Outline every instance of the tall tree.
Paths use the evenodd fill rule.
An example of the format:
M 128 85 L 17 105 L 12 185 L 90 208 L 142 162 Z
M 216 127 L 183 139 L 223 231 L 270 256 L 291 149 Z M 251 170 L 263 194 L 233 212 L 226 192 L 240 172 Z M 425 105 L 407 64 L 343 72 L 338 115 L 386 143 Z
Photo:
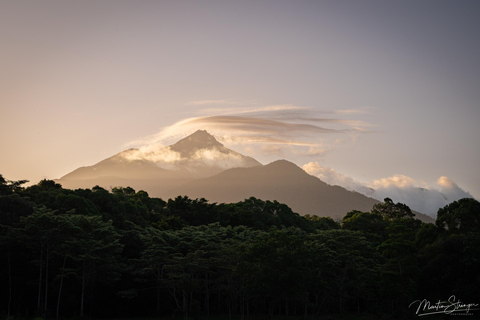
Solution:
M 401 313 L 406 310 L 402 306 L 414 300 L 417 289 L 417 283 L 419 272 L 417 260 L 417 246 L 415 245 L 416 235 L 422 224 L 421 220 L 405 217 L 391 220 L 389 225 L 386 230 L 388 234 L 388 239 L 383 242 L 377 249 L 387 260 L 383 267 L 382 278 L 382 290 L 384 297 L 390 299 L 391 311 L 392 314 Z
M 480 202 L 472 198 L 464 198 L 457 201 L 455 201 L 438 210 L 436 225 L 441 228 L 446 229 L 450 233 L 455 233 L 480 232 Z
M 35 209 L 35 213 L 23 219 L 24 231 L 27 237 L 27 243 L 34 251 L 39 259 L 34 262 L 38 265 L 39 272 L 38 281 L 37 308 L 37 314 L 45 314 L 48 308 L 49 286 L 51 278 L 51 266 L 52 252 L 55 248 L 59 244 L 60 240 L 58 236 L 61 232 L 59 228 L 58 218 L 55 214 L 55 212 L 43 206 Z
M 374 205 L 371 212 L 374 214 L 379 214 L 383 216 L 387 220 L 391 220 L 401 218 L 413 218 L 415 215 L 408 206 L 402 203 L 395 203 L 389 198 L 385 198 L 383 203 L 379 203 Z
M 85 299 L 88 289 L 97 282 L 109 282 L 117 279 L 121 266 L 118 259 L 123 246 L 120 242 L 121 236 L 113 227 L 111 221 L 105 222 L 98 216 L 93 216 L 73 215 L 70 220 L 79 230 L 75 237 L 68 242 L 68 246 L 72 255 L 72 259 L 75 264 L 76 275 L 80 282 L 80 315 L 84 316 Z

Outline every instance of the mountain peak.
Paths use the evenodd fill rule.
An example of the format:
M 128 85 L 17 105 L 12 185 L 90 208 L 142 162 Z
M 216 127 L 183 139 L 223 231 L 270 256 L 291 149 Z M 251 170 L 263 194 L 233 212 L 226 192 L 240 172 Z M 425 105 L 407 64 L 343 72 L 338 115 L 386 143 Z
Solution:
M 190 154 L 196 150 L 201 149 L 210 149 L 216 147 L 223 147 L 223 145 L 216 140 L 214 136 L 210 134 L 205 130 L 198 130 L 190 135 L 180 140 L 176 143 L 171 146 L 171 150 L 178 152 L 182 154 Z
M 152 179 L 161 175 L 175 176 L 183 172 L 193 179 L 203 177 L 211 176 L 230 168 L 261 166 L 259 162 L 254 159 L 227 148 L 217 141 L 214 136 L 204 130 L 199 130 L 170 146 L 154 150 L 129 149 L 119 153 L 94 165 L 80 170 L 76 170 L 74 175 L 70 174 L 64 176 L 71 180 L 79 181 L 88 179 L 93 180 L 103 179 L 103 185 L 118 185 L 115 179 L 127 179 L 129 183 L 133 183 L 137 186 L 142 185 L 141 180 L 145 178 Z
M 209 149 L 213 147 L 222 147 L 223 145 L 216 140 L 214 136 L 209 133 L 205 130 L 197 130 L 197 131 L 186 137 L 180 140 L 176 143 L 171 146 L 172 150 L 182 153 L 189 153 L 194 150 L 203 149 Z
M 220 144 L 215 138 L 214 136 L 209 133 L 205 130 L 197 130 L 192 134 L 187 137 L 186 138 L 197 141 L 210 142 L 215 142 L 219 144 Z
M 265 167 L 270 169 L 273 170 L 278 170 L 283 173 L 288 172 L 305 173 L 304 170 L 295 164 L 289 161 L 284 159 L 280 159 L 272 162 L 266 165 Z

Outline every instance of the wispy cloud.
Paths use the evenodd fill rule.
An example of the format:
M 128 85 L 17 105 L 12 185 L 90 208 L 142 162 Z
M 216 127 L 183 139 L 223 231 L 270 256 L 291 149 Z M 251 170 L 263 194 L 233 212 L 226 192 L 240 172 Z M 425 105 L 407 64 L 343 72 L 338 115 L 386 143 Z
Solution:
M 375 108 L 373 107 L 360 107 L 362 108 L 351 109 L 335 110 L 334 112 L 335 114 L 348 115 L 352 115 L 369 114 Z
M 230 106 L 209 107 L 213 105 L 227 104 L 228 100 L 201 100 L 188 103 L 209 108 L 202 108 L 197 111 L 201 116 L 184 119 L 168 127 L 164 128 L 154 135 L 131 142 L 128 146 L 135 146 L 152 144 L 157 145 L 168 145 L 200 129 L 205 130 L 212 134 L 221 142 L 229 147 L 246 150 L 247 146 L 251 156 L 267 156 L 281 155 L 294 157 L 299 156 L 309 156 L 313 158 L 321 158 L 340 144 L 348 142 L 354 142 L 359 135 L 372 132 L 372 125 L 363 120 L 355 119 L 355 115 L 360 113 L 351 112 L 319 111 L 311 107 L 289 104 L 259 105 L 258 103 L 233 101 Z
M 296 110 L 308 110 L 312 108 L 285 104 L 287 105 L 280 105 L 258 106 L 249 106 L 235 107 L 211 108 L 207 108 L 199 110 L 198 111 L 199 114 L 210 115 L 235 115 L 252 114 L 267 113 L 282 112 Z
M 227 130 L 232 128 L 241 131 L 250 133 L 273 134 L 281 135 L 287 133 L 291 134 L 311 132 L 314 133 L 337 133 L 343 131 L 347 131 L 350 129 L 344 129 L 340 130 L 336 129 L 322 127 L 310 124 L 302 123 L 290 123 L 282 121 L 264 119 L 255 117 L 235 116 L 211 116 L 209 117 L 205 117 L 195 118 L 185 123 L 185 125 L 194 124 L 217 128 L 223 130 Z

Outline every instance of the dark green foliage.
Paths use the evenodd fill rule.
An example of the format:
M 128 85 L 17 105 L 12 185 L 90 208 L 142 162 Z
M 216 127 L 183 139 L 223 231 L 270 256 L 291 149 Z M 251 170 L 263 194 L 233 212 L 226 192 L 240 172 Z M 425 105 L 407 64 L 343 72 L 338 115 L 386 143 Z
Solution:
M 313 223 L 313 227 L 318 230 L 325 230 L 340 229 L 340 224 L 334 221 L 332 218 L 328 217 L 321 217 L 314 215 L 310 215 L 308 214 L 304 216 L 305 218 Z
M 385 198 L 383 203 L 375 204 L 371 212 L 375 214 L 379 214 L 383 216 L 385 220 L 390 220 L 402 218 L 412 218 L 415 216 L 412 212 L 410 208 L 404 204 L 400 203 L 395 203 L 389 198 Z
M 28 182 L 28 180 L 11 181 L 7 180 L 0 173 L 0 196 L 9 195 L 13 193 L 22 191 L 23 189 L 22 185 Z
M 478 290 L 480 286 L 480 246 L 478 201 L 471 199 L 462 199 L 440 209 L 437 224 L 425 224 L 417 220 L 406 205 L 394 203 L 388 198 L 369 212 L 352 211 L 347 213 L 340 224 L 328 217 L 300 216 L 284 204 L 252 198 L 233 204 L 210 203 L 205 199 L 192 199 L 182 196 L 166 201 L 128 187 L 116 187 L 110 192 L 98 186 L 91 189 L 66 190 L 48 179 L 28 188 L 21 187 L 24 181 L 12 182 L 0 177 L 0 317 L 56 317 L 86 316 L 103 318 L 114 317 L 182 316 L 186 318 L 217 316 L 246 317 L 250 315 L 307 317 L 349 315 L 353 318 L 412 317 L 415 313 L 407 306 L 416 299 L 444 300 L 454 294 L 465 302 L 480 302 Z
M 305 231 L 312 232 L 315 230 L 315 226 L 310 220 L 300 216 L 298 213 L 294 213 L 287 205 L 274 201 L 264 201 L 253 197 L 240 202 L 232 204 L 222 204 L 218 206 L 219 211 L 218 220 L 222 225 L 226 225 L 237 226 L 242 225 L 259 230 L 269 230 L 271 226 L 281 227 L 282 226 L 289 227 L 294 226 L 300 228 Z
M 384 219 L 382 215 L 378 213 L 374 213 L 357 211 L 350 211 L 342 220 L 342 228 L 344 229 L 361 232 L 365 237 L 375 245 L 379 245 L 387 239 L 388 235 L 386 229 L 388 226 L 388 221 Z
M 471 198 L 465 198 L 454 202 L 438 210 L 438 216 L 436 222 L 437 226 L 447 229 L 449 233 L 464 233 L 473 232 L 480 233 L 480 202 Z
M 420 249 L 419 259 L 422 270 L 422 276 L 419 282 L 422 292 L 427 288 L 431 289 L 432 296 L 438 299 L 442 296 L 454 294 L 458 297 L 466 297 L 474 301 L 480 301 L 480 258 L 480 204 L 476 199 L 465 198 L 454 202 L 438 210 L 438 215 L 436 226 L 430 225 L 422 227 L 417 234 L 417 244 Z

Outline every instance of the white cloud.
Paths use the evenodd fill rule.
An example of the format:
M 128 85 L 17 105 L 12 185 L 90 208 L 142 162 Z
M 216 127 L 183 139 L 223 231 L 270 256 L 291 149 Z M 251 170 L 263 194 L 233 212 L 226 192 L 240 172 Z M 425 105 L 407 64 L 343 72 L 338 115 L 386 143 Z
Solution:
M 395 202 L 406 203 L 412 210 L 423 213 L 435 218 L 438 210 L 439 209 L 456 200 L 467 197 L 472 197 L 469 193 L 460 188 L 455 182 L 448 178 L 442 176 L 436 181 L 440 189 L 429 187 L 425 182 L 416 180 L 410 177 L 399 174 L 390 177 L 378 179 L 368 183 L 362 183 L 335 171 L 334 169 L 322 167 L 316 162 L 311 162 L 306 164 L 302 167 L 306 172 L 317 177 L 328 184 L 341 186 L 350 191 L 356 191 L 365 195 L 376 199 L 382 201 L 387 197 L 391 198 Z
M 159 145 L 149 145 L 135 150 L 131 150 L 127 153 L 123 153 L 123 158 L 129 161 L 141 160 L 145 160 L 150 161 L 156 163 L 160 167 L 167 169 L 177 169 L 176 164 L 182 160 L 181 154 L 175 151 L 170 149 L 170 147 L 163 147 Z
M 391 177 L 374 180 L 371 184 L 373 188 L 378 189 L 387 189 L 392 187 L 403 188 L 408 188 L 413 186 L 417 183 L 416 182 L 415 180 L 409 177 L 404 175 L 397 174 Z
M 451 202 L 459 199 L 467 197 L 472 198 L 471 194 L 467 192 L 462 189 L 452 180 L 444 176 L 443 176 L 438 179 L 437 180 L 437 185 L 441 187 L 440 188 L 441 193 L 445 195 L 447 199 Z
M 240 154 L 228 153 L 223 153 L 216 149 L 201 149 L 196 152 L 191 159 L 184 159 L 188 161 L 193 160 L 197 160 L 199 164 L 207 166 L 216 167 L 220 167 L 224 169 L 239 167 L 244 167 L 246 164 L 244 158 Z
M 160 147 L 150 145 L 137 149 L 133 149 L 122 153 L 122 157 L 128 161 L 145 160 L 153 162 L 158 166 L 165 169 L 174 170 L 182 168 L 186 168 L 192 171 L 202 167 L 215 167 L 225 169 L 237 167 L 245 167 L 247 164 L 241 154 L 233 153 L 225 153 L 215 148 L 211 149 L 201 149 L 196 151 L 192 156 L 184 157 L 178 152 L 171 150 L 170 146 Z
M 333 169 L 320 166 L 318 162 L 310 162 L 302 166 L 303 170 L 312 175 L 317 177 L 326 183 L 332 185 L 337 185 L 341 186 L 350 191 L 355 191 L 360 192 L 365 194 L 368 191 L 363 189 L 367 189 L 362 183 L 342 174 L 337 172 Z M 363 192 L 359 191 L 363 190 Z
M 391 198 L 395 202 L 405 203 L 413 210 L 424 213 L 435 218 L 438 209 L 449 203 L 442 193 L 435 189 L 427 186 L 422 182 L 418 182 L 414 179 L 410 177 L 402 175 L 394 175 L 394 176 L 373 181 L 370 185 L 374 191 L 371 196 L 379 200 L 382 200 L 387 197 Z

